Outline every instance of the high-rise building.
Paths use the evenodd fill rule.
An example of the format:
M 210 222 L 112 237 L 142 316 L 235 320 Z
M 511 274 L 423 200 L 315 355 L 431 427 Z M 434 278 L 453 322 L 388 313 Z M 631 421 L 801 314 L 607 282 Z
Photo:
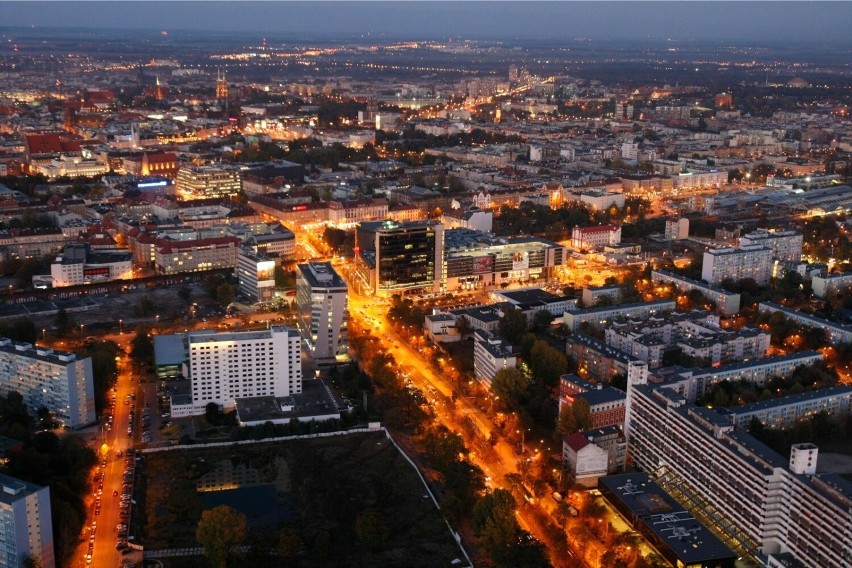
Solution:
M 320 363 L 333 363 L 348 359 L 347 342 L 348 336 L 347 327 L 348 315 L 347 284 L 336 272 L 329 262 L 311 262 L 298 265 L 296 284 L 296 303 L 301 334 L 313 359 Z
M 702 279 L 710 284 L 716 285 L 729 278 L 735 281 L 751 278 L 759 285 L 765 285 L 769 283 L 772 272 L 772 266 L 773 251 L 760 245 L 750 245 L 737 248 L 730 248 L 710 249 L 703 254 Z
M 0 566 L 15 568 L 22 568 L 28 560 L 35 561 L 35 565 L 44 568 L 54 568 L 55 562 L 49 487 L 41 487 L 0 473 Z
M 91 357 L 81 358 L 74 353 L 55 351 L 51 349 L 15 342 L 6 338 L 0 338 L 0 394 L 6 395 L 10 392 L 16 392 L 22 395 L 24 403 L 33 415 L 42 407 L 47 408 L 58 422 L 71 428 L 78 428 L 95 422 L 96 418 Z
M 440 292 L 443 272 L 444 226 L 433 221 L 398 223 L 392 221 L 362 222 L 356 231 L 356 267 L 362 280 L 373 294 L 382 295 L 411 292 Z
M 203 413 L 207 404 L 212 402 L 226 408 L 233 408 L 235 399 L 260 396 L 284 397 L 301 392 L 302 376 L 299 333 L 294 329 L 276 326 L 267 330 L 217 333 L 211 330 L 187 333 L 187 344 L 193 413 Z

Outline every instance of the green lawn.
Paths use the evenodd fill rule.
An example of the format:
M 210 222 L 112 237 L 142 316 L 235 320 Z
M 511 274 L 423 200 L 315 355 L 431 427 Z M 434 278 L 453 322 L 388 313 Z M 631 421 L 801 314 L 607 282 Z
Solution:
M 209 478 L 215 467 L 249 472 L 258 483 L 275 483 L 278 492 L 293 495 L 298 520 L 296 528 L 302 540 L 297 566 L 331 566 L 340 567 L 381 566 L 419 567 L 446 566 L 462 555 L 431 499 L 424 499 L 425 490 L 413 469 L 381 433 L 369 433 L 201 450 L 191 449 L 147 454 L 142 463 L 147 481 L 144 501 L 146 528 L 138 540 L 149 550 L 197 545 L 193 534 L 203 507 L 195 485 L 202 476 Z M 355 528 L 357 516 L 370 507 L 377 510 L 388 531 L 387 542 L 376 551 L 367 551 L 360 545 Z M 280 560 L 248 557 L 241 561 L 257 567 L 280 565 Z M 252 528 L 252 539 L 272 538 L 277 527 Z

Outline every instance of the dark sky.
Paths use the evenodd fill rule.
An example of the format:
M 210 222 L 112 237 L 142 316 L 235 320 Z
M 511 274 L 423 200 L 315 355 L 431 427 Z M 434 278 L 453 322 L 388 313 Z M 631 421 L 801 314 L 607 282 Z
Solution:
M 428 2 L 323 2 L 240 2 L 137 2 L 115 1 L 93 2 L 0 2 L 0 26 L 77 27 L 256 32 L 277 36 L 296 35 L 300 37 L 339 37 L 370 33 L 392 38 L 436 38 L 452 36 L 470 38 L 530 38 L 654 39 L 736 40 L 744 44 L 765 42 L 786 43 L 852 42 L 852 5 L 846 2 L 538 2 L 518 0 L 511 2 L 458 2 L 434 1 Z

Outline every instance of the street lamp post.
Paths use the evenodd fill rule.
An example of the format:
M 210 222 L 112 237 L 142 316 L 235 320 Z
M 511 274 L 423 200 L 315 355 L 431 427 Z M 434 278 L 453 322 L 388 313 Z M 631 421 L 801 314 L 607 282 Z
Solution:
M 44 327 L 42 331 L 43 338 L 43 342 L 47 341 L 46 340 L 46 330 Z
M 121 335 L 123 333 L 122 326 L 123 320 L 121 319 L 119 319 L 119 334 Z

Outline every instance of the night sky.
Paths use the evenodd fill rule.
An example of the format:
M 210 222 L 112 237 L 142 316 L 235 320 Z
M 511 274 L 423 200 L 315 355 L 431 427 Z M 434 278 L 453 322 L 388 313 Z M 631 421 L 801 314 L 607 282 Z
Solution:
M 0 2 L 0 27 L 67 27 L 256 32 L 280 37 L 290 35 L 331 38 L 363 35 L 383 39 L 426 39 L 456 37 L 479 39 L 595 39 L 706 40 L 735 41 L 746 44 L 760 42 L 787 43 L 841 43 L 848 46 L 852 40 L 852 5 L 846 2 L 457 2 L 442 1 L 420 2 L 137 2 Z

